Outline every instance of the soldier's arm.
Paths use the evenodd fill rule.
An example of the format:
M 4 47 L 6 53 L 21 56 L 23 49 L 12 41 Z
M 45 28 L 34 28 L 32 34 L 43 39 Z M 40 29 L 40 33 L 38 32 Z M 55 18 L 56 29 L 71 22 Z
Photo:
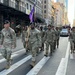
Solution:
M 1 35 L 0 41 L 0 45 L 2 45 L 4 40 L 4 36 L 2 32 L 1 32 L 0 36 Z

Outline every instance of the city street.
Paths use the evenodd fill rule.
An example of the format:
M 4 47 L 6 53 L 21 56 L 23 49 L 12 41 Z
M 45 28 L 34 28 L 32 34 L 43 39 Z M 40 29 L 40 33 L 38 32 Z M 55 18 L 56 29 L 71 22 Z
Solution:
M 70 52 L 70 44 L 68 40 L 68 37 L 61 37 L 60 40 L 60 44 L 58 49 L 56 49 L 56 50 L 53 54 L 53 56 L 49 57 L 44 57 L 44 52 L 40 52 L 38 56 L 37 55 L 37 59 L 36 64 L 34 68 L 31 68 L 30 63 L 31 63 L 31 59 L 32 55 L 31 57 L 30 53 L 27 55 L 25 55 L 25 49 L 23 49 L 22 45 L 21 47 L 22 43 L 20 38 L 17 42 L 21 43 L 20 44 L 17 48 L 15 48 L 19 50 L 14 50 L 12 54 L 13 61 L 12 63 L 12 67 L 11 65 L 10 69 L 6 70 L 4 69 L 6 65 L 6 60 L 3 58 L 0 59 L 0 75 L 74 75 L 75 73 L 74 68 L 75 70 L 74 65 L 75 63 L 74 62 L 75 60 L 74 59 L 75 55 L 71 54 L 70 54 L 69 50 Z M 1 54 L 0 57 L 2 57 Z

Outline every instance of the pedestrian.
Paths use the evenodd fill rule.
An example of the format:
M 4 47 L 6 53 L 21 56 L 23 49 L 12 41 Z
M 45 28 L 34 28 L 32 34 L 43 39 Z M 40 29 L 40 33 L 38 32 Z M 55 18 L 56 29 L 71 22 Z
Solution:
M 35 66 L 36 58 L 36 51 L 38 47 L 38 41 L 40 41 L 39 34 L 39 32 L 35 29 L 35 25 L 33 24 L 31 24 L 31 27 L 29 35 L 29 44 L 31 51 L 32 57 L 32 61 L 31 66 L 34 67 Z
M 50 47 L 50 56 L 52 56 L 53 50 L 53 42 L 54 38 L 53 33 L 51 29 L 51 25 L 48 25 L 48 29 L 45 33 L 44 39 L 46 46 L 46 51 L 44 56 L 46 56 L 46 58 L 49 54 L 49 45 Z
M 26 51 L 25 54 L 27 54 L 28 50 L 28 44 L 27 31 L 27 26 L 25 26 L 24 28 L 23 26 L 22 33 L 22 39 L 23 45 Z
M 11 63 L 12 59 L 11 61 L 12 48 L 13 50 L 16 46 L 16 35 L 14 31 L 10 26 L 10 23 L 7 19 L 4 23 L 4 27 L 1 32 L 1 36 L 0 47 L 1 48 L 3 44 L 3 47 L 2 54 L 5 59 L 6 59 L 7 63 L 6 69 L 10 68 Z

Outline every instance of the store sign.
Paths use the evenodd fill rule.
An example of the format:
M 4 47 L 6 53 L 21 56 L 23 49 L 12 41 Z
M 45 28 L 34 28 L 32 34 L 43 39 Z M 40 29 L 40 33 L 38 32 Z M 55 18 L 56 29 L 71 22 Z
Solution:
M 28 14 L 30 14 L 30 10 L 27 10 L 26 8 L 26 14 L 30 15 Z

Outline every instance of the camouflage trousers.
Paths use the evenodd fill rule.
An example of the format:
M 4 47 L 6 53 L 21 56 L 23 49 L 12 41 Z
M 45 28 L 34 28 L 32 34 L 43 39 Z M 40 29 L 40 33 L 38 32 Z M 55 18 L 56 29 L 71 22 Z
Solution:
M 38 45 L 37 46 L 37 42 L 33 43 L 29 43 L 32 56 L 32 61 L 36 61 L 36 57 Z
M 50 53 L 52 53 L 53 51 L 53 43 L 51 42 L 46 42 L 46 54 L 48 54 L 49 52 L 49 45 L 50 47 Z
M 8 63 L 10 61 L 12 52 L 10 47 L 4 47 L 2 51 L 1 50 L 2 55 L 7 61 Z

